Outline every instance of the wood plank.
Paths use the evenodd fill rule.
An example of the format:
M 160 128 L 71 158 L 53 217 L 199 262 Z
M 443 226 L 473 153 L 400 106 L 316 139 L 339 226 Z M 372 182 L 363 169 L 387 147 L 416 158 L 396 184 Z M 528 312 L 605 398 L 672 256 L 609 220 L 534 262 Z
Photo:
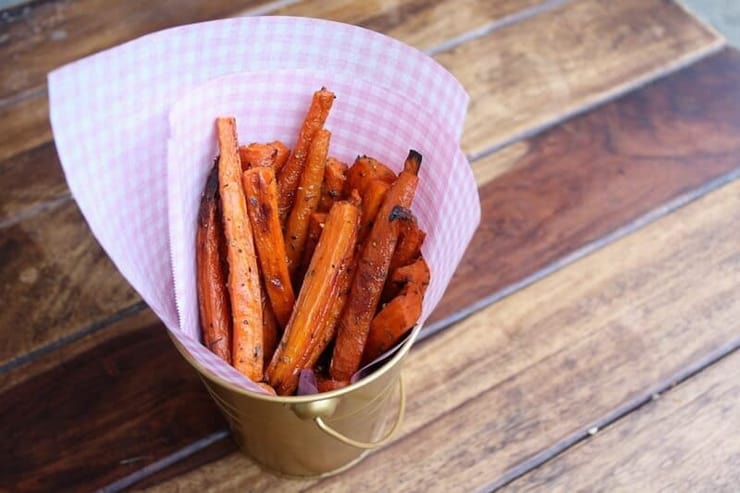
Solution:
M 4 189 L 0 203 L 0 228 L 19 222 L 53 206 L 64 200 L 71 201 L 71 195 L 66 183 L 59 159 L 53 142 L 49 142 L 6 161 L 0 167 L 0 181 L 4 184 Z
M 467 34 L 494 28 L 498 25 L 513 22 L 546 9 L 555 2 L 551 0 L 501 0 L 494 2 L 478 0 L 446 0 L 434 1 L 424 0 L 386 1 L 370 1 L 349 3 L 344 0 L 314 0 L 301 2 L 276 10 L 272 14 L 320 18 L 357 25 L 386 34 L 422 50 L 438 50 L 439 46 Z
M 0 46 L 0 66 L 14 68 L 0 73 L 0 106 L 4 106 L 20 95 L 43 91 L 46 80 L 46 74 L 54 68 L 71 61 L 151 32 L 183 24 L 222 18 L 244 10 L 266 4 L 269 0 L 241 0 L 237 2 L 226 0 L 203 2 L 196 0 L 171 0 L 155 2 L 140 0 L 113 3 L 103 0 L 87 0 L 72 2 L 54 0 L 34 3 L 5 13 L 0 23 L 3 42 Z
M 740 339 L 734 322 L 740 317 L 740 254 L 740 231 L 736 227 L 736 215 L 740 208 L 740 180 L 735 182 L 466 319 L 454 328 L 423 342 L 411 352 L 404 371 L 409 398 L 407 414 L 400 437 L 393 444 L 373 454 L 344 474 L 322 480 L 285 480 L 260 472 L 250 460 L 235 454 L 156 487 L 153 491 L 189 491 L 208 485 L 209 491 L 230 491 L 258 486 L 260 491 L 351 491 L 359 488 L 380 491 L 490 491 L 586 435 L 589 428 L 602 425 L 668 387 L 696 363 L 713 359 L 740 346 Z
M 78 339 L 68 342 L 61 347 L 54 348 L 24 362 L 20 362 L 11 370 L 0 372 L 0 396 L 12 387 L 20 385 L 38 375 L 59 368 L 64 368 L 64 364 L 84 353 L 88 353 L 96 347 L 100 346 L 113 339 L 135 332 L 139 331 L 143 328 L 156 326 L 160 323 L 156 316 L 143 302 L 121 313 L 117 316 L 89 329 L 80 335 Z
M 736 351 L 648 404 L 507 486 L 501 491 L 627 491 L 734 491 L 740 483 L 740 441 L 736 438 L 740 425 L 740 352 Z
M 0 238 L 0 298 L 6 302 L 0 313 L 0 368 L 11 360 L 81 330 L 141 301 L 139 297 L 117 271 L 110 260 L 92 236 L 75 203 L 68 201 L 42 214 L 3 229 Z
M 595 111 L 573 119 L 526 142 L 526 146 L 508 150 L 517 160 L 512 168 L 505 156 L 490 167 L 504 166 L 508 171 L 480 189 L 483 214 L 481 224 L 443 299 L 430 320 L 429 327 L 432 331 L 466 306 L 475 307 L 494 300 L 509 287 L 646 214 L 655 208 L 740 167 L 740 54 L 735 51 L 725 51 L 671 76 L 657 81 Z
M 19 60 L 33 64 L 24 70 L 27 74 L 8 74 L 5 79 L 27 79 L 32 88 L 23 86 L 15 87 L 19 91 L 31 91 L 28 95 L 13 104 L 2 105 L 3 96 L 0 90 L 0 161 L 52 140 L 48 117 L 48 101 L 44 89 L 46 72 L 61 64 L 152 31 L 177 24 L 250 13 L 257 4 L 270 4 L 265 1 L 242 2 L 233 6 L 226 2 L 209 3 L 205 11 L 198 11 L 192 3 L 181 4 L 167 19 L 157 17 L 158 13 L 143 9 L 139 2 L 126 3 L 117 7 L 118 11 L 106 16 L 95 16 L 95 22 L 102 27 L 97 31 L 82 29 L 80 17 L 86 12 L 94 12 L 100 2 L 88 0 L 63 8 L 61 14 L 47 4 L 31 9 L 21 27 L 21 16 L 10 23 L 10 43 L 0 46 L 0 61 L 16 52 L 24 53 Z M 506 22 L 524 14 L 532 15 L 554 0 L 504 0 L 494 4 L 479 0 L 431 2 L 424 0 L 399 0 L 392 2 L 375 2 L 317 1 L 301 2 L 272 11 L 266 8 L 266 12 L 272 14 L 316 17 L 354 24 L 388 34 L 421 49 L 436 47 L 455 38 L 498 22 Z M 68 33 L 63 42 L 72 47 L 59 53 L 59 43 L 34 43 L 24 36 L 31 24 L 43 26 L 39 36 L 47 38 L 55 33 Z M 146 18 L 144 23 L 118 23 L 114 14 L 130 15 L 129 9 L 139 11 L 138 17 Z M 14 87 L 10 82 L 0 77 L 0 83 Z M 14 34 L 11 29 L 26 29 Z M 111 31 L 109 23 L 115 26 Z
M 506 170 L 498 178 L 481 188 L 484 216 L 480 232 L 469 249 L 458 276 L 453 282 L 441 306 L 441 313 L 451 312 L 472 300 L 507 290 L 498 272 L 520 267 L 519 280 L 543 265 L 541 257 L 564 242 L 574 249 L 585 243 L 589 230 L 600 230 L 600 224 L 622 216 L 622 224 L 634 215 L 655 209 L 661 203 L 649 201 L 653 192 L 665 199 L 692 190 L 688 182 L 681 186 L 682 180 L 723 160 L 729 169 L 740 166 L 737 156 L 740 143 L 739 120 L 740 55 L 727 51 L 539 136 L 474 164 L 478 175 L 485 179 L 480 163 L 486 162 L 491 170 Z M 518 358 L 516 351 L 529 352 L 524 342 L 501 357 Z M 481 323 L 479 337 L 490 337 L 491 322 Z M 187 460 L 193 465 L 211 460 L 205 453 L 202 460 L 196 455 Z M 465 330 L 457 326 L 449 331 L 446 340 Z M 469 358 L 471 362 L 484 357 L 485 349 Z M 505 201 L 488 199 L 499 195 L 507 197 Z M 504 250 L 497 249 L 502 242 L 508 245 Z M 664 196 L 668 182 L 672 191 Z M 516 224 L 536 225 L 524 229 Z M 568 196 L 562 196 L 560 190 L 570 191 Z M 633 203 L 641 203 L 638 209 L 633 209 Z M 459 370 L 459 366 L 452 366 L 450 372 Z
M 41 491 L 94 490 L 191 444 L 191 436 L 204 437 L 226 426 L 196 374 L 175 350 L 160 323 L 154 322 L 134 330 L 123 331 L 118 336 L 82 352 L 59 366 L 16 385 L 3 393 L 0 411 L 0 435 L 4 438 L 0 447 L 0 491 Z
M 532 9 L 540 14 L 507 26 L 505 21 L 509 12 L 531 3 L 489 2 L 479 0 L 475 9 L 454 8 L 455 2 L 433 2 L 425 7 L 417 0 L 402 2 L 384 2 L 376 17 L 367 18 L 368 12 L 361 8 L 338 9 L 320 2 L 309 2 L 293 8 L 299 13 L 310 14 L 316 9 L 340 20 L 363 22 L 376 28 L 387 28 L 402 39 L 415 42 L 414 36 L 420 36 L 431 44 L 444 43 L 452 31 L 430 29 L 440 23 L 466 34 L 480 25 L 480 18 L 491 20 L 490 26 L 502 26 L 489 32 L 483 29 L 478 38 L 451 47 L 436 55 L 437 59 L 459 78 L 472 96 L 463 143 L 465 151 L 477 157 L 486 151 L 503 145 L 625 90 L 718 48 L 722 42 L 720 38 L 673 4 L 662 0 L 626 0 L 622 3 L 603 0 L 575 1 L 550 11 L 537 4 Z M 21 129 L 5 128 L 16 124 L 4 113 L 12 110 L 0 108 L 0 135 L 35 132 L 36 126 L 28 121 Z M 0 155 L 13 155 L 23 149 L 25 140 L 11 140 L 8 149 L 0 148 Z M 38 164 L 44 168 L 57 166 L 55 156 L 50 154 Z M 413 26 L 429 21 L 431 26 L 420 31 Z M 561 2 L 547 1 L 548 8 Z M 35 205 L 35 200 L 29 200 L 27 207 Z M 0 171 L 7 164 L 0 160 Z M 38 129 L 47 124 L 39 121 Z M 469 16 L 470 11 L 481 14 Z
M 718 35 L 699 23 L 673 2 L 662 0 L 592 0 L 570 2 L 558 9 L 499 30 L 440 54 L 435 58 L 456 76 L 470 93 L 471 99 L 463 140 L 463 147 L 468 154 L 475 156 L 607 99 L 679 66 L 683 65 L 720 46 L 722 42 Z

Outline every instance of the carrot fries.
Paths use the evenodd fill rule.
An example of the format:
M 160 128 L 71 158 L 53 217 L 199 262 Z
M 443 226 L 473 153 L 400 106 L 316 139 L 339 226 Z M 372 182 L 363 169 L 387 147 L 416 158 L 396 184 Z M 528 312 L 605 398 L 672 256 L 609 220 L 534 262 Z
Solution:
M 235 120 L 231 118 L 218 118 L 216 123 L 220 156 L 218 161 L 219 177 L 219 190 L 221 201 L 229 269 L 228 286 L 231 304 L 233 325 L 232 354 L 232 363 L 237 370 L 255 382 L 259 382 L 263 378 L 262 317 L 262 310 L 259 275 L 252 232 L 248 218 L 241 177 L 241 165 L 238 153 Z

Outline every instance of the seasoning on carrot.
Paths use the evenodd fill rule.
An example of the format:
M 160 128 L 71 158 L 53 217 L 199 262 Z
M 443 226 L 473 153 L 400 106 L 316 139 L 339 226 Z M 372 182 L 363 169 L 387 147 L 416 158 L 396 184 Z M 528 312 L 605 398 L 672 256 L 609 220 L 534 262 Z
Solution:
M 279 209 L 281 224 L 285 222 L 293 205 L 296 193 L 312 140 L 317 132 L 322 128 L 327 118 L 335 97 L 333 93 L 324 87 L 313 95 L 312 101 L 299 133 L 298 138 L 293 150 L 279 174 L 279 190 L 280 194 Z
M 265 291 L 264 281 L 261 288 L 262 298 L 263 322 L 263 367 L 267 368 L 276 348 L 281 334 L 278 328 L 277 321 L 268 297 Z
M 301 364 L 301 368 L 310 368 L 314 366 L 331 341 L 335 338 L 336 334 L 337 323 L 345 305 L 349 292 L 354 273 L 356 269 L 357 249 L 358 243 L 356 243 L 355 248 L 347 252 L 347 256 L 342 261 L 342 265 L 345 266 L 339 276 L 338 285 L 338 294 L 336 300 L 330 307 L 327 315 L 323 324 L 317 331 L 317 336 L 312 340 Z M 359 208 L 361 205 L 361 199 L 357 191 L 353 190 L 348 199 L 349 203 Z
M 363 205 L 358 238 L 358 242 L 362 244 L 365 240 L 370 232 L 378 212 L 382 204 L 386 194 L 390 186 L 387 182 L 379 179 L 373 179 L 367 185 L 363 197 Z
M 301 262 L 304 248 L 310 215 L 315 212 L 319 201 L 331 134 L 328 130 L 320 129 L 316 134 L 311 144 L 293 206 L 287 221 L 285 229 L 285 236 L 288 270 L 294 279 Z
M 332 204 L 336 201 L 341 200 L 342 192 L 348 168 L 346 164 L 333 157 L 329 157 L 327 160 L 324 177 L 324 183 L 322 187 L 321 196 L 317 210 L 320 212 L 326 212 L 330 210 Z
M 372 319 L 376 312 L 387 276 L 391 257 L 398 239 L 398 224 L 400 220 L 396 212 L 397 208 L 410 208 L 418 182 L 418 172 L 422 157 L 418 152 L 411 150 L 404 164 L 404 169 L 388 191 L 361 253 L 346 305 L 339 321 L 336 340 L 330 368 L 330 375 L 334 380 L 347 381 L 359 368 L 362 354 Z
M 393 282 L 403 284 L 403 287 L 398 295 L 385 305 L 373 319 L 363 353 L 362 360 L 363 365 L 368 364 L 384 353 L 400 340 L 402 336 L 416 324 L 421 314 L 423 297 L 430 280 L 430 274 L 428 266 L 423 258 L 419 258 L 415 263 L 397 269 L 393 275 Z
M 265 285 L 265 290 L 278 323 L 282 328 L 287 325 L 295 301 L 295 297 L 290 278 L 286 257 L 286 249 L 278 217 L 277 204 L 278 191 L 273 169 L 269 167 L 256 167 L 243 172 L 242 180 L 247 203 L 247 210 L 253 233 L 258 259 Z
M 353 189 L 357 189 L 364 198 L 365 188 L 369 185 L 372 180 L 380 180 L 390 184 L 396 180 L 396 174 L 387 166 L 372 157 L 366 156 L 358 156 L 352 166 L 348 169 L 344 187 L 344 192 L 347 196 Z
M 344 263 L 355 246 L 359 216 L 358 207 L 348 202 L 338 202 L 332 208 L 328 215 L 325 227 L 318 244 L 286 330 L 266 372 L 267 379 L 279 395 L 290 395 L 295 391 L 303 361 L 312 341 L 318 336 L 318 332 L 324 325 L 331 306 L 335 303 L 338 297 L 341 274 L 347 267 Z
M 296 276 L 296 285 L 300 286 L 309 266 L 325 224 L 327 213 L 317 212 L 310 215 L 303 255 L 300 268 Z
M 232 350 L 232 361 L 235 368 L 244 375 L 256 382 L 263 378 L 263 325 L 259 275 L 252 232 L 247 212 L 241 177 L 241 165 L 237 147 L 236 126 L 234 118 L 219 117 L 216 122 L 218 143 L 220 151 L 218 162 L 219 176 L 219 192 L 222 206 L 223 224 L 226 241 L 229 270 L 228 286 L 231 304 L 233 325 Z
M 277 173 L 284 163 L 289 154 L 289 149 L 281 141 L 275 141 L 270 143 L 252 143 L 246 146 L 240 146 L 239 151 L 240 159 L 243 170 L 261 166 L 266 167 L 272 167 Z
M 389 271 L 391 278 L 397 269 L 410 264 L 420 257 L 421 253 L 421 247 L 426 236 L 425 232 L 419 228 L 416 218 L 410 210 L 407 212 L 408 220 L 403 221 L 400 225 L 399 238 L 397 245 L 390 262 Z M 381 300 L 387 301 L 397 296 L 400 291 L 400 287 L 396 286 L 390 281 L 386 283 Z
M 215 354 L 231 364 L 231 316 L 226 281 L 227 274 L 224 241 L 219 209 L 218 184 L 218 169 L 215 165 L 209 175 L 201 201 L 196 238 L 197 285 L 200 317 L 204 344 Z

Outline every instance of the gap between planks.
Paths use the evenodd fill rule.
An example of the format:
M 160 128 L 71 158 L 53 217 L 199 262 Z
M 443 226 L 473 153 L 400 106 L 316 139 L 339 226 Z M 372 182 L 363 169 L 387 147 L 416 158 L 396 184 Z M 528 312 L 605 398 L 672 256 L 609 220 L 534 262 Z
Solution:
M 641 395 L 626 403 L 600 419 L 584 427 L 584 429 L 565 438 L 551 447 L 535 455 L 495 481 L 477 491 L 484 492 L 494 492 L 508 485 L 568 451 L 582 442 L 591 438 L 599 432 L 618 424 L 623 420 L 646 405 L 659 396 L 670 393 L 675 387 L 680 385 L 702 372 L 717 364 L 726 358 L 736 353 L 740 353 L 740 337 L 734 341 L 719 348 L 707 356 L 691 364 L 667 379 L 643 391 Z M 592 434 L 593 429 L 597 432 Z

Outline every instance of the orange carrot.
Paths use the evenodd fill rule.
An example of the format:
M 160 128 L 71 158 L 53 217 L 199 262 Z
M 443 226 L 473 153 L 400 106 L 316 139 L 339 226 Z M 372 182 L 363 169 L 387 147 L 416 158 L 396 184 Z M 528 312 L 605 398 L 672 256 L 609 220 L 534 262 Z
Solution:
M 297 188 L 302 174 L 311 143 L 315 135 L 323 126 L 327 118 L 335 97 L 333 93 L 324 88 L 313 94 L 312 101 L 299 133 L 296 145 L 279 174 L 279 189 L 280 193 L 279 210 L 281 223 L 285 222 L 293 205 Z
M 348 195 L 352 189 L 357 189 L 364 198 L 365 189 L 371 181 L 377 179 L 390 184 L 396 180 L 396 174 L 387 166 L 373 158 L 366 156 L 358 156 L 353 165 L 349 168 L 344 186 L 344 194 Z
M 255 167 L 244 172 L 242 179 L 247 202 L 247 209 L 253 232 L 257 252 L 262 275 L 265 280 L 265 290 L 278 323 L 282 328 L 287 324 L 295 301 L 295 297 L 290 278 L 286 257 L 286 250 L 277 212 L 277 199 L 278 195 L 277 186 L 273 169 L 269 167 Z
M 325 224 L 327 213 L 316 212 L 310 215 L 303 255 L 300 268 L 296 277 L 297 283 L 299 286 L 301 284 L 312 258 Z
M 262 297 L 263 321 L 263 362 L 264 368 L 267 368 L 279 341 L 280 335 L 275 315 L 268 297 L 265 290 L 264 281 L 261 289 Z
M 399 294 L 384 306 L 371 322 L 370 329 L 363 353 L 362 364 L 368 364 L 387 351 L 400 340 L 402 336 L 416 324 L 421 314 L 423 297 L 430 280 L 429 268 L 423 258 L 419 258 L 415 263 L 397 269 L 393 276 L 396 282 L 403 282 L 404 286 Z
M 242 170 L 246 170 L 255 167 L 272 167 L 277 155 L 277 150 L 269 144 L 256 143 L 252 143 L 247 146 L 239 146 L 239 153 Z
M 408 220 L 403 221 L 400 225 L 399 238 L 396 248 L 390 262 L 389 271 L 391 275 L 399 268 L 410 264 L 420 257 L 421 253 L 421 247 L 425 238 L 426 233 L 419 228 L 415 217 L 410 210 L 407 213 Z M 395 286 L 392 282 L 387 282 L 381 299 L 387 301 L 395 297 L 400 291 L 400 287 Z
M 345 386 L 349 385 L 349 382 L 343 382 L 320 376 L 317 376 L 317 388 L 319 392 L 327 392 L 345 387 Z
M 382 204 L 390 185 L 384 181 L 377 179 L 373 179 L 368 183 L 363 196 L 363 205 L 358 238 L 358 242 L 363 243 L 371 230 L 376 216 Z
M 363 247 L 346 305 L 339 321 L 338 331 L 330 368 L 330 375 L 334 380 L 347 381 L 359 368 L 362 354 L 372 319 L 377 309 L 388 272 L 390 261 L 398 239 L 398 209 L 410 207 L 418 181 L 418 172 L 421 161 L 421 155 L 412 149 L 407 157 L 403 171 L 388 191 L 368 237 Z
M 220 117 L 216 122 L 220 156 L 218 161 L 219 175 L 219 190 L 221 201 L 229 271 L 228 285 L 233 318 L 232 360 L 234 367 L 240 372 L 254 381 L 260 381 L 263 376 L 263 327 L 259 275 L 253 237 L 247 212 L 241 177 L 241 165 L 238 153 L 235 119 Z
M 359 208 L 348 202 L 338 202 L 332 208 L 327 218 L 325 227 L 318 244 L 286 330 L 267 370 L 267 379 L 279 395 L 291 395 L 297 387 L 300 370 L 313 341 L 324 326 L 331 307 L 336 301 L 339 295 L 339 283 L 342 273 L 347 267 L 344 263 L 355 246 L 359 216 Z
M 269 143 L 278 152 L 275 156 L 275 161 L 272 165 L 272 167 L 275 171 L 275 176 L 278 176 L 278 174 L 288 160 L 288 158 L 290 155 L 290 149 L 284 144 L 278 140 Z
M 226 281 L 227 276 L 226 269 L 225 247 L 219 209 L 218 184 L 218 169 L 215 165 L 209 175 L 201 201 L 196 239 L 197 277 L 197 284 L 200 318 L 204 344 L 215 354 L 231 364 L 231 316 Z
M 272 167 L 275 171 L 276 175 L 284 164 L 288 157 L 290 152 L 287 146 L 278 140 L 270 143 L 252 143 L 247 146 L 239 146 L 240 159 L 243 171 L 253 167 L 264 166 Z
M 317 209 L 320 213 L 329 211 L 333 202 L 341 199 L 344 183 L 346 179 L 346 175 L 348 168 L 347 164 L 340 161 L 333 157 L 328 157 L 326 165 L 324 179 L 324 183 L 322 187 L 321 198 Z
M 322 129 L 316 133 L 311 145 L 292 209 L 288 218 L 285 232 L 288 269 L 291 276 L 295 276 L 301 261 L 305 245 L 309 219 L 311 214 L 316 211 L 319 201 L 331 134 L 328 130 Z
M 302 368 L 312 368 L 316 363 L 329 344 L 335 338 L 337 322 L 341 314 L 346 302 L 353 277 L 356 267 L 356 260 L 357 242 L 355 248 L 347 252 L 347 256 L 342 261 L 342 265 L 346 266 L 339 275 L 338 286 L 338 294 L 336 300 L 330 307 L 324 323 L 317 331 L 317 336 L 311 341 L 303 359 L 300 364 Z M 354 189 L 348 200 L 349 203 L 359 208 L 361 204 L 361 200 L 358 192 Z

